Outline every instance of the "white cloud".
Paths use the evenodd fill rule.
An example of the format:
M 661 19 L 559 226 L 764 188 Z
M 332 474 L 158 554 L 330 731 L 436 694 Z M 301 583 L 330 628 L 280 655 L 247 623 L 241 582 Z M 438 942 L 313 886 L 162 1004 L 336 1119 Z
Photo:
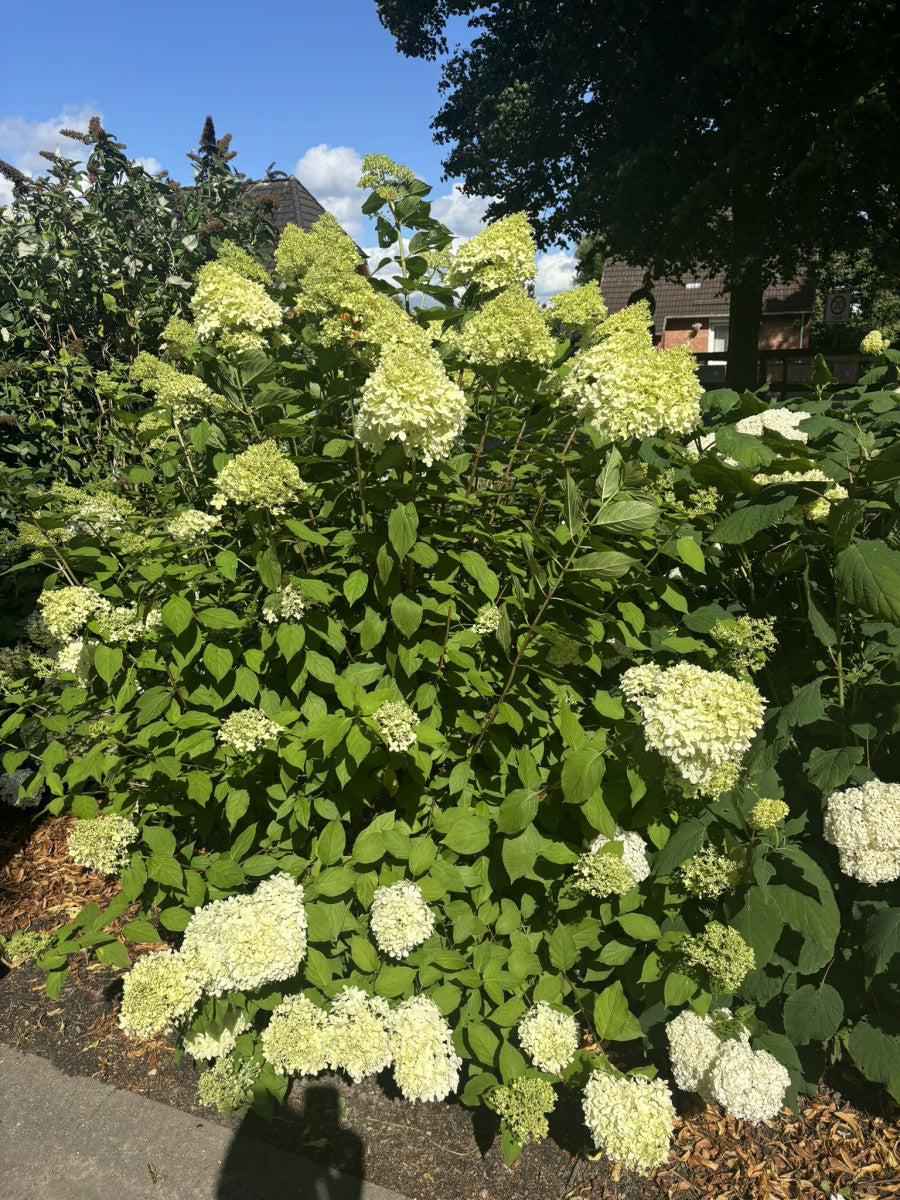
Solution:
M 154 156 L 138 156 L 133 160 L 141 165 L 148 174 L 154 175 L 160 172 L 163 168 L 162 164 Z
M 462 191 L 460 185 L 454 184 L 450 193 L 434 200 L 432 204 L 432 215 L 448 227 L 457 238 L 470 238 L 479 232 L 485 225 L 485 212 L 492 199 L 479 196 L 467 196 Z
M 571 287 L 576 268 L 575 256 L 564 249 L 540 254 L 537 259 L 537 277 L 535 283 L 535 298 L 543 304 L 553 295 Z
M 362 170 L 362 156 L 354 148 L 347 146 L 330 146 L 325 142 L 308 149 L 296 164 L 295 175 L 313 195 L 341 224 L 351 236 L 358 237 L 363 227 L 363 219 L 360 208 L 366 194 L 356 186 Z
M 65 106 L 58 115 L 42 121 L 29 121 L 20 117 L 10 116 L 0 117 L 0 157 L 30 176 L 46 173 L 50 164 L 40 155 L 40 151 L 58 152 L 64 157 L 83 162 L 87 148 L 76 140 L 59 137 L 59 129 L 68 128 L 86 132 L 90 118 L 98 114 L 95 106 Z M 12 183 L 0 177 L 0 204 L 10 203 L 12 197 Z

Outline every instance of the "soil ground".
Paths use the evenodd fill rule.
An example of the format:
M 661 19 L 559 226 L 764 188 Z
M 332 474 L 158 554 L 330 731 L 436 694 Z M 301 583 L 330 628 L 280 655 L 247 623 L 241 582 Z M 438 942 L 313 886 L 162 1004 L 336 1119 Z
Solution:
M 339 1074 L 294 1081 L 285 1106 L 268 1123 L 255 1116 L 226 1119 L 197 1104 L 197 1067 L 188 1055 L 177 1061 L 174 1040 L 160 1037 L 144 1041 L 127 1038 L 117 1026 L 121 971 L 76 959 L 57 1001 L 47 998 L 43 974 L 26 966 L 10 970 L 0 965 L 0 1042 L 49 1058 L 66 1073 L 87 1075 L 199 1115 L 420 1200 L 661 1200 L 666 1197 L 688 1200 L 789 1200 L 840 1194 L 856 1200 L 881 1200 L 900 1195 L 900 1131 L 896 1109 L 882 1094 L 854 1095 L 855 1104 L 824 1083 L 815 1097 L 802 1099 L 798 1111 L 755 1126 L 722 1116 L 721 1111 L 683 1096 L 670 1159 L 647 1179 L 600 1158 L 592 1161 L 576 1097 L 562 1097 L 547 1140 L 527 1147 L 511 1170 L 504 1167 L 495 1118 L 484 1109 L 470 1110 L 455 1102 L 407 1104 L 386 1076 L 354 1085 Z M 115 887 L 103 877 L 71 865 L 65 850 L 70 819 L 2 814 L 0 822 L 0 935 L 19 929 L 54 928 L 75 916 L 87 900 L 108 901 Z

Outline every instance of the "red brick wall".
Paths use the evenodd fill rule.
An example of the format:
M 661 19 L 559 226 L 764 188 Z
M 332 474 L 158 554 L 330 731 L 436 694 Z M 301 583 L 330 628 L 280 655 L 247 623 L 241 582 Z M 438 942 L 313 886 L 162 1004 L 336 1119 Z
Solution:
M 686 343 L 690 346 L 691 350 L 696 353 L 705 353 L 708 349 L 709 321 L 705 318 L 669 318 L 658 348 L 666 349 Z M 691 326 L 698 322 L 703 326 L 696 334 Z
M 759 349 L 801 349 L 801 330 L 797 320 L 803 320 L 803 347 L 807 346 L 809 320 L 808 316 L 799 317 L 791 314 L 782 315 L 764 315 L 760 324 Z

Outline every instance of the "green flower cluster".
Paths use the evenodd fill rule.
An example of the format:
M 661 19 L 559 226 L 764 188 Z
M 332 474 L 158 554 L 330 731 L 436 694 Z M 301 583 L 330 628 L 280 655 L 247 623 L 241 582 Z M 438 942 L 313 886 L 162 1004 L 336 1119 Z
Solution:
M 224 408 L 225 400 L 195 376 L 186 374 L 148 353 L 141 351 L 131 366 L 131 377 L 136 382 L 142 383 L 160 402 L 171 410 L 172 418 L 176 422 L 198 416 L 206 416 L 210 410 Z M 154 418 L 146 415 L 138 428 L 149 428 L 154 424 Z
M 68 642 L 76 633 L 80 633 L 90 620 L 100 615 L 106 616 L 113 608 L 107 599 L 89 588 L 73 585 L 43 592 L 38 599 L 38 611 L 29 619 L 27 630 L 31 639 L 39 645 L 54 649 Z
M 263 619 L 270 624 L 280 621 L 298 621 L 303 615 L 307 607 L 307 603 L 302 593 L 292 584 L 288 583 L 276 593 L 265 601 L 263 607 Z
M 737 931 L 716 921 L 710 921 L 701 934 L 687 938 L 681 945 L 685 974 L 696 975 L 698 969 L 703 971 L 713 991 L 735 993 L 748 973 L 757 966 L 754 952 Z
M 776 799 L 762 798 L 753 807 L 747 817 L 747 823 L 750 828 L 756 831 L 761 831 L 773 827 L 790 813 L 788 805 L 782 801 Z
M 408 168 L 395 162 L 386 155 L 377 153 L 367 153 L 363 158 L 362 173 L 357 184 L 359 188 L 376 192 L 383 200 L 392 201 L 400 198 L 413 185 L 417 182 L 414 173 Z
M 475 283 L 480 289 L 490 292 L 518 285 L 520 287 L 536 278 L 535 256 L 536 246 L 530 224 L 525 213 L 519 212 L 498 220 L 461 245 L 452 256 L 447 282 L 449 286 L 454 288 Z
M 680 869 L 681 881 L 688 894 L 704 899 L 714 899 L 734 889 L 738 884 L 740 877 L 740 867 L 726 855 L 721 854 L 711 847 L 706 847 L 687 861 Z
M 128 864 L 128 847 L 139 838 L 140 832 L 137 826 L 126 817 L 114 813 L 110 813 L 93 819 L 77 819 L 68 839 L 69 855 L 76 864 L 107 875 L 115 874 Z
M 743 668 L 753 672 L 762 668 L 778 644 L 773 631 L 774 618 L 755 618 L 743 615 L 731 620 L 718 620 L 709 633 L 725 651 L 729 664 L 734 668 Z
M 223 721 L 216 736 L 222 744 L 243 755 L 250 754 L 263 747 L 267 742 L 277 738 L 281 732 L 281 727 L 267 717 L 260 709 L 248 708 L 230 715 Z
M 552 296 L 544 313 L 545 318 L 552 328 L 559 328 L 565 336 L 571 337 L 576 334 L 581 338 L 579 343 L 581 351 L 594 344 L 597 338 L 599 329 L 607 315 L 607 309 L 596 280 L 591 280 L 586 284 Z
M 398 752 L 406 751 L 417 742 L 415 730 L 420 723 L 420 718 L 404 701 L 383 703 L 372 717 L 389 749 Z
M 119 1014 L 119 1026 L 131 1037 L 148 1037 L 168 1031 L 190 1014 L 200 999 L 202 992 L 201 982 L 190 958 L 181 953 L 166 950 L 146 955 L 138 960 L 124 977 L 122 997 Z
M 167 524 L 166 528 L 168 533 L 175 541 L 190 545 L 195 545 L 203 542 L 211 531 L 221 524 L 220 517 L 194 509 L 186 509 L 176 514 Z
M 264 507 L 277 516 L 283 514 L 289 504 L 296 503 L 307 490 L 296 467 L 273 440 L 265 440 L 238 454 L 221 468 L 215 479 L 216 492 L 211 501 L 213 508 L 222 509 L 230 502 L 249 507 Z
M 471 629 L 482 638 L 496 632 L 499 627 L 501 616 L 501 611 L 497 606 L 491 603 L 486 603 L 479 609 Z
M 577 1020 L 571 1013 L 558 1011 L 542 1001 L 531 1006 L 518 1022 L 518 1034 L 521 1045 L 535 1066 L 540 1070 L 557 1075 L 571 1063 L 578 1048 L 579 1037 Z
M 491 1103 L 504 1120 L 515 1141 L 522 1146 L 531 1141 L 540 1141 L 548 1135 L 547 1116 L 554 1110 L 556 1103 L 555 1091 L 551 1082 L 538 1078 L 520 1077 L 515 1079 L 508 1085 L 495 1089 L 491 1094 Z
M 258 333 L 279 327 L 283 318 L 279 305 L 269 297 L 263 285 L 237 271 L 221 259 L 204 265 L 199 271 L 191 303 L 194 315 L 196 332 L 201 339 L 213 338 L 222 333 Z M 247 348 L 252 348 L 252 338 Z
M 890 339 L 887 338 L 878 330 L 871 331 L 862 338 L 859 349 L 861 355 L 868 356 L 877 357 L 883 354 L 885 350 L 889 349 L 891 344 Z
M 601 434 L 615 442 L 665 433 L 679 435 L 688 434 L 700 421 L 699 401 L 703 390 L 697 379 L 695 358 L 686 345 L 662 351 L 654 348 L 648 326 L 650 315 L 646 301 L 612 314 L 597 330 L 595 343 L 578 355 L 561 391 L 561 400 L 574 408 L 576 415 L 590 423 Z
M 185 1033 L 183 1040 L 183 1048 L 196 1060 L 209 1060 L 221 1058 L 231 1053 L 235 1046 L 238 1036 L 250 1028 L 250 1021 L 244 1013 L 231 1012 L 223 1020 L 211 1023 L 205 1030 L 198 1032 L 191 1030 Z
M 557 349 L 535 300 L 520 287 L 510 286 L 488 301 L 475 313 L 458 334 L 448 335 L 447 339 L 468 362 L 481 366 L 497 367 L 516 362 L 527 362 L 546 367 L 554 360 Z
M 259 1067 L 251 1063 L 237 1063 L 231 1057 L 217 1059 L 212 1067 L 202 1072 L 198 1080 L 198 1094 L 201 1105 L 215 1107 L 224 1115 L 230 1115 L 234 1112 L 248 1106 L 252 1102 L 254 1085 L 259 1074 Z
M 0 956 L 12 966 L 17 966 L 36 959 L 48 949 L 53 943 L 55 936 L 53 932 L 43 931 L 35 931 L 31 932 L 18 930 L 14 932 L 0 949 Z

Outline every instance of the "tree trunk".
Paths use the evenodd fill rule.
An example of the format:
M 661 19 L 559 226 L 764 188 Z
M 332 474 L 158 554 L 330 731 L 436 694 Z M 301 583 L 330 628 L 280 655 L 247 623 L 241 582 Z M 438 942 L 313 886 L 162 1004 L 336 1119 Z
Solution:
M 754 389 L 758 383 L 758 353 L 759 331 L 761 321 L 763 287 L 760 267 L 750 267 L 730 287 L 729 336 L 726 375 L 726 386 L 740 392 Z

